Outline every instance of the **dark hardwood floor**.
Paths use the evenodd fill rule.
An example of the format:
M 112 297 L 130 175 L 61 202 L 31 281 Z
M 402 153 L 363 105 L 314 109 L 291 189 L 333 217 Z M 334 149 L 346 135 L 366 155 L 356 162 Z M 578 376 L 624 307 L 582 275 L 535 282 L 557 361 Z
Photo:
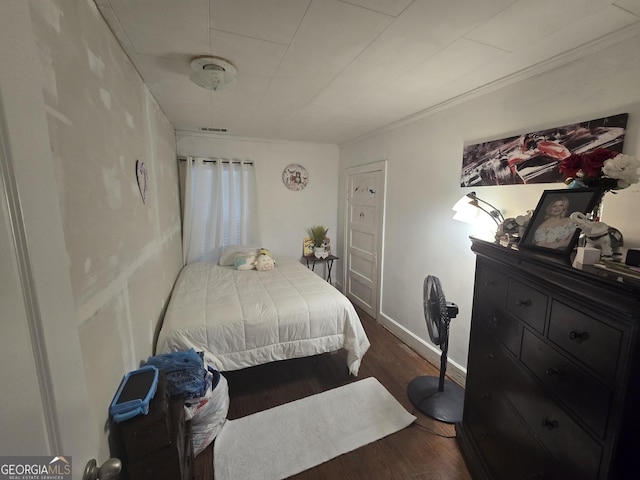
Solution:
M 438 376 L 439 371 L 362 311 L 358 311 L 371 345 L 363 360 L 358 377 L 348 376 L 345 352 L 272 363 L 224 374 L 229 384 L 230 398 L 229 419 L 235 419 L 371 376 L 375 377 L 410 412 L 417 417 L 417 421 L 403 430 L 292 477 L 299 480 L 325 479 L 330 480 L 356 479 L 472 480 L 456 443 L 454 427 L 434 420 L 415 410 L 406 393 L 407 384 L 416 376 L 425 375 Z M 194 480 L 213 480 L 213 444 L 194 459 Z

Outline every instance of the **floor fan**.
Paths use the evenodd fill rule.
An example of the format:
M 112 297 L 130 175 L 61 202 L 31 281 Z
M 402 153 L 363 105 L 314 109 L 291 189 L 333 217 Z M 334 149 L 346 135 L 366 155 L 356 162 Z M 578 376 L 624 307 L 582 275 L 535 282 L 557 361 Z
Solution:
M 452 381 L 445 379 L 447 360 L 450 318 L 455 318 L 458 313 L 458 308 L 456 304 L 447 302 L 438 277 L 429 275 L 425 278 L 423 288 L 423 300 L 424 314 L 431 340 L 435 344 L 441 348 L 440 371 L 439 377 L 425 376 L 417 377 L 409 383 L 407 391 L 409 398 L 414 406 L 427 416 L 446 423 L 456 423 L 462 420 L 464 397 L 464 389 Z

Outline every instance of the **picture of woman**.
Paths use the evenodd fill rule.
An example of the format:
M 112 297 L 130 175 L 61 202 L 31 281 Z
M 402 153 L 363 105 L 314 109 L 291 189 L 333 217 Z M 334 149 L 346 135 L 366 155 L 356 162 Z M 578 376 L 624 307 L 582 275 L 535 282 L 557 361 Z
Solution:
M 602 196 L 602 191 L 596 188 L 570 188 L 568 189 L 545 190 L 518 244 L 518 248 L 527 248 L 536 249 L 559 255 L 569 256 L 578 240 L 577 226 L 573 223 L 569 217 L 573 212 L 580 212 L 584 214 L 591 212 Z
M 546 207 L 544 219 L 534 232 L 534 245 L 552 249 L 562 249 L 567 247 L 571 242 L 577 226 L 568 218 L 569 201 L 565 195 L 556 199 Z

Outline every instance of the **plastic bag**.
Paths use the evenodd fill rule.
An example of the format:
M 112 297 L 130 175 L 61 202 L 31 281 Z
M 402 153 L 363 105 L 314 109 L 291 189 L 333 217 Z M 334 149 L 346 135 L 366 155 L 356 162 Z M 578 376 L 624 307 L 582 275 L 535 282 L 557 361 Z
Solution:
M 204 365 L 203 356 L 202 352 L 198 353 L 192 350 L 175 352 L 149 357 L 146 364 L 156 366 L 158 370 L 166 375 L 167 385 L 170 396 L 183 396 L 187 398 L 196 398 L 201 397 L 206 393 L 207 387 L 205 381 L 206 371 Z
M 194 456 L 196 456 L 204 450 L 216 437 L 226 420 L 230 401 L 227 381 L 219 372 L 208 368 L 212 374 L 212 381 L 211 386 L 203 397 L 197 402 L 187 400 L 185 403 L 185 411 L 186 417 L 191 419 L 191 428 Z
M 214 373 L 219 374 L 219 373 L 209 367 L 205 377 L 204 385 L 206 385 L 205 389 L 205 393 L 203 396 L 195 398 L 189 398 L 185 399 L 185 420 L 190 421 L 198 410 L 210 400 L 212 395 L 212 387 L 215 388 L 214 381 Z M 217 375 L 215 379 L 215 385 L 219 380 Z

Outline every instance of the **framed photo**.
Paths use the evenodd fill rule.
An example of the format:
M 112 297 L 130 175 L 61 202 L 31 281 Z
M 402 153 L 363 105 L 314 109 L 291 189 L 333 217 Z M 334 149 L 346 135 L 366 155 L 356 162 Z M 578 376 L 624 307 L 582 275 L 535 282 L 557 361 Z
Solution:
M 530 248 L 561 255 L 568 255 L 576 245 L 580 232 L 574 223 L 569 219 L 569 215 L 574 212 L 579 211 L 584 214 L 592 211 L 602 195 L 602 190 L 594 188 L 584 188 L 580 189 L 561 189 L 544 191 L 519 243 L 519 248 Z
M 303 242 L 303 256 L 307 257 L 314 255 L 314 245 L 313 240 L 309 237 L 304 237 Z M 325 249 L 330 256 L 331 254 L 330 237 L 325 237 L 324 243 Z
M 314 248 L 313 240 L 309 237 L 304 237 L 303 242 L 303 256 L 307 257 L 313 255 L 313 246 Z

